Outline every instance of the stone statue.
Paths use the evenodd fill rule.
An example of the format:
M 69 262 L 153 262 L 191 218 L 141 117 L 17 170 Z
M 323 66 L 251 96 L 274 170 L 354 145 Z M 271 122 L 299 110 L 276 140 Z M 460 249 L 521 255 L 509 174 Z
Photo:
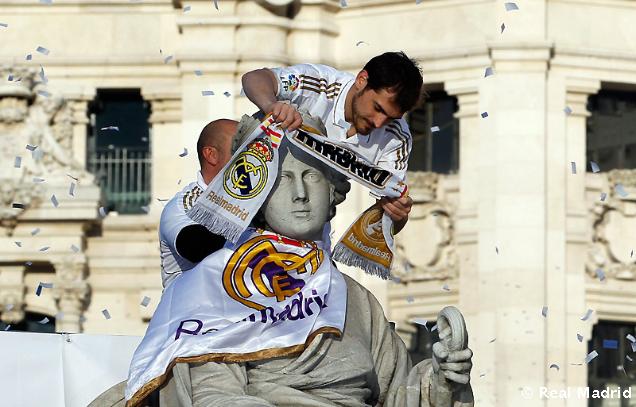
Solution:
M 323 407 L 339 405 L 356 406 L 473 406 L 472 390 L 469 383 L 472 352 L 467 347 L 467 335 L 461 314 L 453 307 L 446 307 L 437 319 L 441 341 L 434 345 L 434 360 L 426 360 L 413 367 L 403 341 L 391 328 L 380 305 L 372 294 L 357 282 L 345 275 L 347 286 L 347 311 L 342 338 L 320 333 L 301 354 L 243 363 L 177 363 L 172 370 L 172 377 L 160 388 L 160 406 L 302 406 Z M 325 226 L 334 214 L 335 205 L 348 190 L 348 185 L 337 179 L 338 175 L 318 161 L 292 146 L 282 146 L 280 176 L 255 222 L 277 233 L 294 239 L 313 240 L 326 239 Z M 91 406 L 124 405 L 121 383 L 94 401 Z

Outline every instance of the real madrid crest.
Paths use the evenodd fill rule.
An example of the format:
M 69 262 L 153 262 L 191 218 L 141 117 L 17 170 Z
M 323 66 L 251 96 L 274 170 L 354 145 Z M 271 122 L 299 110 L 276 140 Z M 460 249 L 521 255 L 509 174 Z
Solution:
M 243 200 L 252 198 L 259 194 L 264 188 L 267 182 L 268 175 L 267 162 L 272 161 L 273 157 L 272 147 L 270 141 L 266 138 L 258 138 L 247 146 L 246 150 L 240 153 L 227 169 L 224 173 L 224 188 L 227 193 L 234 198 Z

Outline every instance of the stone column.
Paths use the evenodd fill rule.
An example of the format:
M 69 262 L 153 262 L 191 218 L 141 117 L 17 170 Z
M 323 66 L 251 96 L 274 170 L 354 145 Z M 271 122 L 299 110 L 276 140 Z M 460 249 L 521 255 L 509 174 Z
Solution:
M 86 166 L 87 146 L 87 127 L 89 122 L 88 109 L 89 102 L 92 101 L 95 95 L 94 89 L 92 92 L 85 92 L 67 95 L 67 102 L 71 109 L 73 130 L 72 143 L 72 158 L 84 167 Z
M 13 324 L 21 322 L 25 316 L 25 297 L 26 287 L 24 281 L 24 276 L 25 268 L 22 264 L 19 265 L 0 265 L 0 318 L 4 323 Z
M 53 290 L 53 295 L 58 306 L 58 310 L 62 313 L 56 320 L 56 332 L 65 332 L 78 333 L 82 331 L 81 322 L 82 314 L 90 292 L 89 286 L 86 280 L 86 264 L 85 259 L 67 258 L 54 264 L 56 275 Z

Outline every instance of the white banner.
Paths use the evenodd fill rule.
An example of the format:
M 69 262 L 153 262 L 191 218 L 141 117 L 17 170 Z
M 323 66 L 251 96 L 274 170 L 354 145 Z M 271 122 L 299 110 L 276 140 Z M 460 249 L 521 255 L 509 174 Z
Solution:
M 114 385 L 126 379 L 132 355 L 142 338 L 135 336 L 94 335 L 80 334 L 52 334 L 3 331 L 0 335 L 0 389 L 2 395 L 1 405 L 15 407 L 85 407 L 102 393 Z

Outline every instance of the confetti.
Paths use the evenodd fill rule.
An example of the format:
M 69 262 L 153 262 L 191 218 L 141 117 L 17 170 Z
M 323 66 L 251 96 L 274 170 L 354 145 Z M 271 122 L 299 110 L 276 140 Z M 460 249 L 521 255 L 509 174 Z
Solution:
M 446 291 L 450 291 L 450 289 L 448 285 L 446 284 L 445 283 L 442 287 L 442 289 Z
M 182 181 L 182 179 L 179 179 L 177 183 L 177 185 L 180 185 Z
M 82 315 L 81 317 L 80 315 L 79 321 L 80 323 L 84 323 L 86 321 L 86 317 Z
M 27 54 L 25 58 L 25 60 L 29 61 L 32 60 L 32 56 L 31 54 Z
M 543 317 L 547 317 L 548 309 L 548 307 L 547 306 L 543 306 L 542 309 L 541 313 Z
M 216 10 L 219 10 L 218 4 L 217 0 L 213 0 L 214 6 Z
M 50 247 L 51 246 L 45 246 L 41 248 L 38 250 L 41 252 L 47 251 Z
M 36 161 L 38 161 L 43 158 L 43 151 L 40 149 L 36 149 L 36 150 L 32 152 L 32 158 Z
M 438 329 L 437 324 L 435 324 L 431 329 L 430 331 L 432 332 Z
M 12 208 L 17 209 L 25 209 L 25 205 L 20 203 L 12 203 Z
M 406 300 L 409 303 L 413 303 L 414 301 L 414 297 L 412 296 L 408 296 L 407 295 Z
M 105 208 L 103 206 L 99 208 L 99 214 L 101 217 L 105 217 L 107 216 L 107 212 Z
M 102 131 L 112 130 L 117 131 L 119 131 L 119 127 L 117 126 L 109 126 L 101 128 Z
M 627 334 L 626 337 L 630 342 L 634 343 L 636 342 L 636 338 L 631 334 Z
M 594 350 L 588 354 L 585 359 L 585 363 L 588 363 L 594 359 L 598 356 L 598 353 Z
M 47 91 L 43 90 L 39 90 L 38 89 L 37 94 L 43 97 L 50 97 L 50 93 Z
M 55 316 L 56 319 L 59 320 L 63 319 L 64 314 L 61 310 L 60 312 L 58 312 Z
M 51 201 L 55 208 L 56 206 L 56 209 L 59 205 L 59 203 L 55 195 L 53 194 L 51 197 Z
M 438 126 L 432 126 L 431 128 L 431 132 L 439 132 L 440 130 Z
M 33 263 L 30 261 L 26 261 L 28 262 L 25 262 L 26 267 L 27 266 L 31 266 Z
M 229 97 L 231 96 L 230 92 L 225 91 L 224 94 L 224 96 Z
M 9 74 L 7 80 L 9 81 L 13 81 L 13 75 L 11 74 Z
M 39 0 L 40 2 L 40 3 L 49 5 L 53 3 L 53 0 Z
M 144 296 L 140 304 L 141 305 L 145 307 L 147 307 L 150 302 L 151 299 L 149 297 L 145 296 Z
M 415 318 L 411 319 L 411 322 L 422 326 L 426 329 L 428 330 L 427 323 L 429 322 L 425 319 L 423 318 Z
M 618 349 L 618 341 L 616 340 L 604 339 L 602 345 L 603 348 L 606 349 Z
M 184 157 L 188 155 L 188 151 L 187 148 L 184 147 L 184 151 L 178 155 L 181 157 Z
M 572 113 L 572 109 L 568 106 L 567 105 L 564 109 L 564 112 L 567 114 L 565 115 L 570 115 Z
M 45 182 L 45 179 L 37 177 L 35 177 L 32 179 L 33 183 L 40 183 Z
M 144 213 L 149 213 L 150 209 L 149 206 L 141 206 L 142 211 L 146 212 Z
M 590 161 L 590 165 L 593 173 L 597 173 L 601 170 L 600 169 L 597 163 L 593 161 Z
M 496 340 L 496 338 L 493 338 L 493 339 L 488 342 L 490 343 L 494 343 Z
M 36 228 L 31 231 L 31 235 L 34 236 L 39 233 L 41 229 L 40 228 Z
M 0 23 L 0 26 L 7 28 L 8 26 L 8 24 L 6 23 Z
M 14 308 L 14 304 L 7 304 L 5 307 L 6 310 L 9 311 L 13 309 Z
M 482 112 L 481 115 L 482 118 L 486 118 L 488 117 L 488 113 L 486 112 Z
M 631 362 L 634 360 L 628 355 L 626 355 L 626 359 Z
M 503 33 L 506 27 L 504 23 L 502 23 L 500 29 L 501 27 L 501 32 L 499 33 Z
M 71 250 L 76 253 L 78 253 L 80 250 L 76 245 L 72 244 L 71 246 Z
M 71 178 L 78 182 L 79 182 L 79 179 L 67 173 L 66 175 Z
M 37 289 L 36 287 L 36 296 L 40 296 L 43 288 L 47 288 L 49 289 L 53 288 L 53 283 L 45 283 L 41 282 L 38 285 Z
M 164 64 L 168 64 L 173 58 L 173 55 L 170 55 L 164 58 Z
M 10 324 L 5 327 L 4 331 L 8 331 L 10 329 L 11 325 Z
M 22 159 L 20 156 L 16 156 L 14 160 L 14 168 L 19 168 L 21 167 L 21 163 Z
M 346 0 L 340 0 L 340 5 L 342 8 L 346 8 L 348 5 Z
M 511 2 L 507 2 L 506 1 L 505 6 L 506 11 L 512 11 L 519 10 L 518 5 L 517 7 L 516 3 Z
M 36 49 L 36 51 L 46 56 L 48 56 L 49 52 L 50 52 L 47 48 L 40 46 L 39 45 Z
M 600 201 L 604 202 L 607 196 L 607 194 L 603 192 L 604 193 L 601 193 L 600 197 Z
M 214 92 L 210 90 L 203 90 L 205 91 L 201 91 L 203 97 L 204 96 L 213 96 L 214 94 Z
M 102 310 L 102 313 L 107 320 L 111 318 L 109 311 L 107 309 L 103 309 L 105 310 Z
M 40 64 L 40 70 L 39 75 L 41 79 L 43 84 L 47 84 L 48 83 L 48 79 L 45 74 L 43 67 Z
M 484 77 L 492 76 L 494 73 L 492 67 L 488 67 L 485 69 L 485 73 Z
M 600 269 L 596 269 L 595 274 L 596 272 L 596 278 L 597 276 L 600 282 L 601 280 L 601 282 L 605 280 L 605 274 L 603 270 L 599 268 Z
M 70 185 L 68 195 L 69 193 L 69 195 L 74 197 L 76 195 L 74 195 L 76 184 L 72 182 Z
M 630 255 L 630 259 L 631 257 L 632 259 L 633 255 L 634 252 L 632 248 Z
M 41 320 L 37 322 L 40 324 L 47 324 L 49 321 L 48 317 L 45 317 Z
M 22 247 L 22 243 L 18 241 L 14 241 L 14 243 L 15 243 L 17 247 Z
M 499 251 L 497 246 L 495 247 L 496 251 L 496 254 L 499 254 Z
M 575 162 L 571 162 L 571 172 L 572 174 L 576 174 L 576 164 Z
M 26 149 L 33 152 L 34 151 L 37 149 L 37 146 L 32 145 L 28 144 L 26 145 Z
M 549 367 L 550 369 L 554 368 L 558 371 L 560 370 L 559 366 L 556 364 L 552 364 Z
M 358 41 L 356 44 L 356 46 L 365 45 L 370 45 L 364 41 Z
M 191 10 L 191 6 L 188 5 L 183 8 L 183 12 L 186 13 L 190 11 Z
M 580 318 L 580 320 L 585 321 L 587 321 L 590 317 L 592 315 L 593 311 L 592 309 L 588 309 L 583 317 Z
M 623 198 L 625 198 L 629 195 L 628 194 L 625 190 L 622 184 L 618 183 L 615 186 L 615 192 Z

